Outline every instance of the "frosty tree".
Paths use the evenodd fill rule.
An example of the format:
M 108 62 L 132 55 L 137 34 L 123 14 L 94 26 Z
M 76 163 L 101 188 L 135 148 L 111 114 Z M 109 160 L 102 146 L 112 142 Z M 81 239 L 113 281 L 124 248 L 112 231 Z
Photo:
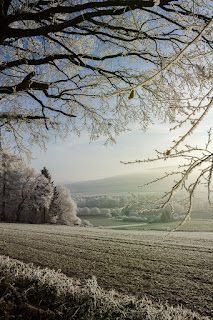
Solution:
M 69 189 L 63 186 L 59 186 L 56 188 L 57 192 L 57 196 L 53 199 L 53 203 L 51 207 L 52 222 L 54 223 L 68 225 L 79 225 L 81 224 L 81 220 L 77 215 L 77 206 L 75 202 L 72 198 Z
M 34 213 L 33 220 L 34 223 L 45 223 L 50 221 L 49 212 L 48 208 L 49 209 L 52 199 L 54 192 L 54 188 L 51 182 L 43 174 L 39 174 L 35 181 L 34 182 L 33 187 L 30 194 L 30 199 L 32 202 L 31 206 Z
M 21 200 L 22 196 L 22 184 L 24 184 L 23 177 L 25 177 L 26 171 L 26 167 L 23 160 L 16 156 L 6 151 L 1 150 L 0 153 L 0 209 L 0 221 L 8 221 L 15 220 L 16 212 L 13 211 L 17 208 Z
M 38 174 L 36 170 L 27 166 L 23 159 L 13 154 L 7 150 L 1 150 L 0 153 L 0 205 L 0 221 L 15 222 L 24 222 L 29 221 L 28 217 L 33 215 L 32 208 L 33 204 L 32 197 L 33 190 L 35 186 L 38 176 Z M 30 220 L 33 220 L 32 216 Z
M 22 147 L 22 133 L 28 131 L 30 141 L 42 145 L 50 133 L 63 136 L 69 131 L 79 134 L 83 129 L 89 132 L 91 139 L 96 139 L 102 134 L 109 141 L 114 141 L 116 135 L 128 129 L 128 124 L 139 120 L 144 129 L 154 117 L 174 121 L 176 114 L 184 115 L 187 121 L 196 122 L 197 111 L 203 112 L 209 105 L 202 106 L 203 99 L 211 96 L 211 65 L 212 43 L 211 31 L 212 15 L 212 2 L 200 0 L 195 1 L 147 0 L 100 0 L 96 1 L 68 0 L 2 0 L 0 14 L 0 74 L 1 124 L 3 136 L 13 139 L 20 148 Z
M 72 225 L 77 225 L 81 224 L 81 220 L 76 216 L 77 206 L 73 200 L 68 189 L 62 186 L 54 187 L 49 171 L 44 167 L 40 173 L 35 169 L 27 166 L 23 159 L 7 151 L 0 150 L 0 221 L 7 222 L 42 223 L 52 223 Z

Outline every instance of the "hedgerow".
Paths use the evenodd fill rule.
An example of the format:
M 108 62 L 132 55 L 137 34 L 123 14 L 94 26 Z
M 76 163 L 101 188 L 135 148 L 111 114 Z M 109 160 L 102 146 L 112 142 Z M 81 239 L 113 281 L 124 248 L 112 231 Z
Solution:
M 43 269 L 32 264 L 26 264 L 5 256 L 0 256 L 0 320 L 7 320 L 13 319 L 20 320 L 50 320 L 54 319 L 63 320 L 69 319 L 76 320 L 100 320 L 104 319 L 113 320 L 185 320 L 205 320 L 209 319 L 189 310 L 179 307 L 174 307 L 154 302 L 145 297 L 140 300 L 132 296 L 127 296 L 121 295 L 113 291 L 107 292 L 100 288 L 95 278 L 87 280 L 83 283 L 68 277 L 59 271 L 51 270 L 47 268 Z

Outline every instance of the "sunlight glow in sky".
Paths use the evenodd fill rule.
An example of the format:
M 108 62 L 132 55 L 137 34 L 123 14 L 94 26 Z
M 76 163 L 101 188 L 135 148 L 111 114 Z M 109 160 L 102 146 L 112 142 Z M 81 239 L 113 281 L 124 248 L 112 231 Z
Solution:
M 119 175 L 141 172 L 145 169 L 159 166 L 164 167 L 177 164 L 174 161 L 139 164 L 125 165 L 120 163 L 120 161 L 133 161 L 137 159 L 142 159 L 156 156 L 155 150 L 164 152 L 172 145 L 172 141 L 187 130 L 175 131 L 169 132 L 170 124 L 158 124 L 150 125 L 146 133 L 136 128 L 137 126 L 133 127 L 132 131 L 118 136 L 116 145 L 104 147 L 104 139 L 90 143 L 88 135 L 84 134 L 79 138 L 71 135 L 66 141 L 59 141 L 56 143 L 48 143 L 46 152 L 39 150 L 37 147 L 32 150 L 34 159 L 31 164 L 39 170 L 46 166 L 50 172 L 54 181 L 58 184 L 69 183 L 80 181 L 92 180 Z M 198 127 L 192 138 L 193 144 L 203 146 L 206 141 L 207 135 L 206 131 L 211 127 L 213 116 L 213 111 Z M 189 144 L 189 139 L 184 142 Z

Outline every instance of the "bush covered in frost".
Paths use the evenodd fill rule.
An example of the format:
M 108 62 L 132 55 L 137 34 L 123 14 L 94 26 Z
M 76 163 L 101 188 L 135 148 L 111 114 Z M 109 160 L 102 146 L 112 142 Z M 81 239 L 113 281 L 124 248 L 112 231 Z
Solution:
M 85 227 L 93 227 L 92 223 L 91 223 L 87 220 L 81 220 L 81 225 Z
M 58 186 L 57 189 L 57 197 L 55 197 L 53 207 L 51 211 L 52 217 L 53 217 L 51 221 L 53 223 L 68 225 L 79 225 L 81 224 L 81 220 L 77 215 L 77 207 L 76 203 L 72 198 L 69 189 L 63 186 Z
M 77 214 L 79 217 L 90 216 L 94 216 L 109 217 L 107 218 L 112 217 L 111 212 L 112 211 L 108 208 L 97 208 L 99 207 L 90 208 L 86 207 L 80 208 L 78 206 L 77 210 Z
M 141 217 L 133 216 L 126 216 L 121 219 L 125 222 L 137 222 L 135 223 L 140 222 L 141 222 L 141 223 L 145 221 L 147 221 Z
M 60 272 L 48 269 L 42 269 L 4 256 L 0 256 L 0 279 L 1 283 L 0 290 L 0 319 L 8 320 L 11 319 L 23 319 L 58 320 L 96 320 L 109 319 L 130 320 L 194 320 L 209 319 L 191 311 L 178 307 L 173 307 L 152 302 L 145 297 L 139 300 L 134 297 L 120 295 L 114 291 L 106 292 L 99 287 L 95 278 L 88 280 L 83 283 L 69 278 Z

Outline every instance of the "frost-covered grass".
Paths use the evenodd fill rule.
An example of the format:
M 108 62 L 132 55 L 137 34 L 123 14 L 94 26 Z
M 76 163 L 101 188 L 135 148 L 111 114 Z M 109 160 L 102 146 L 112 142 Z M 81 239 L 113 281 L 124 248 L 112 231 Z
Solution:
M 182 226 L 177 229 L 177 231 L 198 232 L 213 232 L 213 220 L 190 220 L 185 222 Z M 168 231 L 172 230 L 177 226 L 179 225 L 181 221 L 174 221 L 176 222 L 162 223 L 156 223 L 152 224 L 142 225 L 134 226 L 136 225 L 130 226 L 123 226 L 115 227 L 116 229 L 131 230 L 151 230 L 164 231 Z
M 48 269 L 49 268 L 42 269 L 30 264 L 25 264 L 17 260 L 11 259 L 5 256 L 0 256 L 0 279 L 1 283 L 0 290 L 0 319 L 27 319 L 66 319 L 79 320 L 83 319 L 90 320 L 112 319 L 145 320 L 194 320 L 209 319 L 191 311 L 180 307 L 173 307 L 153 302 L 145 297 L 139 300 L 132 296 L 128 296 L 120 295 L 114 291 L 107 292 L 101 289 L 94 278 L 81 283 L 66 276 L 61 272 Z
M 168 231 L 174 229 L 181 221 L 170 222 L 168 223 L 164 223 L 142 224 L 140 220 L 137 227 L 136 222 L 137 221 L 126 220 L 128 221 L 123 221 L 122 219 L 114 218 L 110 218 L 94 216 L 87 216 L 86 219 L 95 227 L 101 226 L 102 227 L 111 227 L 116 229 L 125 230 L 149 230 Z M 177 231 L 202 232 L 213 232 L 213 220 L 201 220 L 195 219 L 197 220 L 191 219 L 193 220 L 187 221 L 183 226 L 179 227 Z
M 101 216 L 86 216 L 85 219 L 91 222 L 91 224 L 95 227 L 101 226 L 104 227 L 111 227 L 123 225 L 129 225 L 130 223 L 121 219 L 115 218 L 108 218 Z

